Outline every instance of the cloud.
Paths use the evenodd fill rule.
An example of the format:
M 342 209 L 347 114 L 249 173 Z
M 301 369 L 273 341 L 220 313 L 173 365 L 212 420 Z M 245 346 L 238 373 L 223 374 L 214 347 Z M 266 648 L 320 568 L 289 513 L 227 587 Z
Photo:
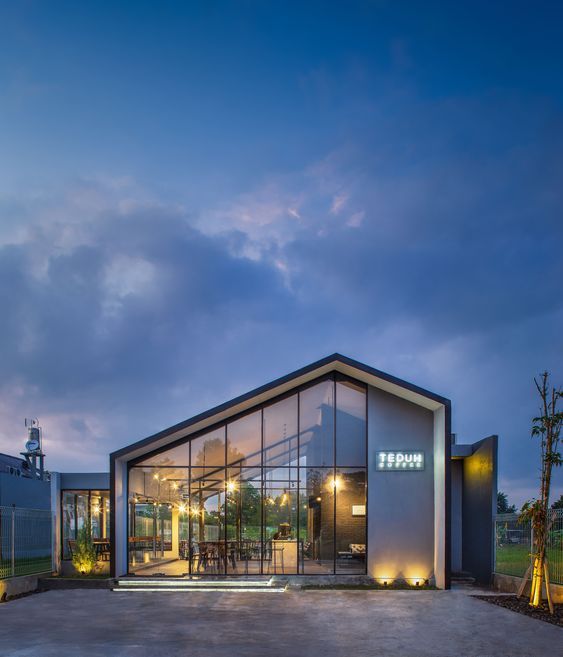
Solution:
M 84 441 L 95 446 L 92 469 L 103 469 L 107 452 L 160 429 L 333 351 L 340 351 L 452 398 L 455 429 L 461 441 L 471 441 L 498 432 L 503 486 L 517 497 L 532 489 L 537 448 L 529 438 L 529 423 L 536 405 L 531 379 L 539 370 L 551 368 L 557 381 L 563 378 L 560 330 L 563 324 L 561 238 L 563 129 L 554 121 L 548 139 L 544 127 L 551 115 L 544 107 L 527 108 L 535 124 L 514 147 L 512 104 L 480 106 L 451 101 L 416 108 L 416 120 L 430 127 L 415 136 L 410 122 L 399 113 L 375 134 L 366 129 L 362 143 L 342 145 L 292 171 L 266 174 L 255 186 L 192 212 L 176 199 L 154 196 L 130 177 L 91 176 L 59 189 L 0 201 L 0 306 L 6 310 L 0 327 L 1 405 L 0 446 L 11 452 L 25 415 L 39 416 L 49 437 L 51 467 L 71 467 L 72 455 Z M 474 134 L 474 113 L 487 112 L 486 134 Z M 451 145 L 460 140 L 468 144 L 461 152 Z
M 330 213 L 336 215 L 340 214 L 340 213 L 345 206 L 347 202 L 349 197 L 346 193 L 341 193 L 333 196 L 332 203 L 330 209 Z

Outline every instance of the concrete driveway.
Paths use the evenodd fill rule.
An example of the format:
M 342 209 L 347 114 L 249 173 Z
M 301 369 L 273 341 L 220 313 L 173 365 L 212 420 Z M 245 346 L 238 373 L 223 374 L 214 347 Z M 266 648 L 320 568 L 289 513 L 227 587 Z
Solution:
M 285 593 L 209 592 L 166 593 L 71 590 L 46 592 L 0 605 L 0 655 L 8 657 L 175 657 L 179 656 L 202 657 L 361 657 L 365 656 L 452 657 L 538 657 L 558 654 L 563 644 L 563 631 L 555 626 L 531 619 L 473 598 L 460 591 L 289 591 Z

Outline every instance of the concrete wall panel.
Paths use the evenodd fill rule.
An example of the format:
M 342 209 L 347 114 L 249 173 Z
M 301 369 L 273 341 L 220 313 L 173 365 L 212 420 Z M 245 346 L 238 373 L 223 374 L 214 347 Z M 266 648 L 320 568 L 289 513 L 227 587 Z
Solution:
M 431 578 L 434 574 L 434 415 L 432 411 L 370 386 L 368 392 L 368 573 L 375 578 Z M 401 450 L 423 450 L 425 454 L 425 470 L 416 472 L 376 471 L 376 451 Z

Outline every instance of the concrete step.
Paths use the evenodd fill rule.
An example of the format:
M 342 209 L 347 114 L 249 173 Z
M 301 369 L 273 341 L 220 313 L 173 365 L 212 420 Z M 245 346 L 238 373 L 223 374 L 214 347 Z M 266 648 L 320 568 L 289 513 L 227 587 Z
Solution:
M 234 592 L 248 591 L 257 592 L 282 592 L 286 590 L 287 584 L 283 582 L 263 579 L 258 580 L 214 579 L 163 579 L 134 577 L 136 578 L 120 578 L 115 581 L 112 591 L 128 592 L 139 591 L 182 592 L 211 591 Z
M 470 573 L 464 572 L 459 572 L 457 573 L 452 573 L 451 580 L 452 584 L 467 584 L 465 585 L 473 584 L 477 581 L 475 579 Z

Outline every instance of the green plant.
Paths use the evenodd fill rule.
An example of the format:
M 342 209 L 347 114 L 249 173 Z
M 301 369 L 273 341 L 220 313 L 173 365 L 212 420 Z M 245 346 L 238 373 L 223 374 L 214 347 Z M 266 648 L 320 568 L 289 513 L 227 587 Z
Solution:
M 78 532 L 76 543 L 72 558 L 72 562 L 77 572 L 82 575 L 88 575 L 93 571 L 96 566 L 97 561 L 97 557 L 91 534 L 89 527 L 85 527 Z
M 563 460 L 559 448 L 560 436 L 563 423 L 563 413 L 557 409 L 558 402 L 563 396 L 563 390 L 555 387 L 550 388 L 548 372 L 543 372 L 539 382 L 534 379 L 541 401 L 540 416 L 533 418 L 532 436 L 540 438 L 541 458 L 541 475 L 540 498 L 526 502 L 522 507 L 519 522 L 530 521 L 534 536 L 532 556 L 533 563 L 530 569 L 532 576 L 530 598 L 530 606 L 537 607 L 541 604 L 542 584 L 545 583 L 550 613 L 554 613 L 550 594 L 548 564 L 546 556 L 547 540 L 554 516 L 549 509 L 549 500 L 553 467 L 558 467 L 563 464 Z M 524 579 L 523 585 L 528 578 L 528 572 Z M 521 596 L 522 585 L 518 595 Z

